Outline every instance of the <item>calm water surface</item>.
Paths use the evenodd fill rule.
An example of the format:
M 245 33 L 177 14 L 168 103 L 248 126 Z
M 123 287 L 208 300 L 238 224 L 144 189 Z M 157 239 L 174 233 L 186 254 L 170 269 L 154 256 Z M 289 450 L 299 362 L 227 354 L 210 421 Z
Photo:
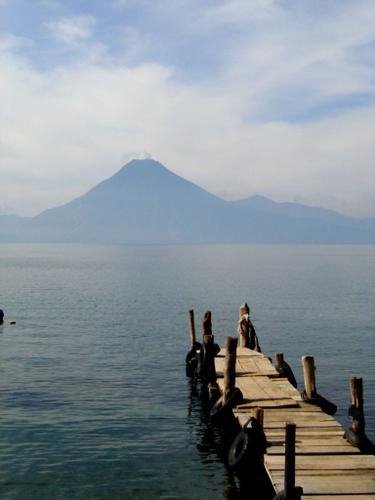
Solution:
M 238 307 L 244 300 L 248 301 L 263 351 L 269 355 L 281 350 L 301 383 L 300 356 L 311 353 L 316 358 L 318 391 L 338 405 L 337 418 L 346 424 L 349 401 L 348 378 L 354 375 L 364 377 L 367 435 L 375 440 L 375 365 L 373 360 L 375 343 L 375 246 L 267 246 L 111 247 L 67 245 L 0 245 L 0 307 L 6 311 L 6 322 L 0 329 L 0 498 L 229 498 L 235 495 L 235 483 L 222 464 L 220 453 L 212 444 L 199 401 L 184 372 L 184 359 L 189 345 L 187 310 L 194 307 L 198 320 L 206 309 L 212 309 L 215 338 L 222 345 L 227 335 L 235 335 Z M 18 322 L 14 327 L 8 323 L 12 318 Z

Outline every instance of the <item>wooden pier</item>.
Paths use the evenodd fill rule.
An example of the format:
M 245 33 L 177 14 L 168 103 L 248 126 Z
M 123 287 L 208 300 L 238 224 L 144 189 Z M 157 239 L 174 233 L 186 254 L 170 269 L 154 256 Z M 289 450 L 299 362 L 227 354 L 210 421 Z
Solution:
M 234 408 L 233 412 L 243 427 L 258 407 L 263 409 L 263 426 L 269 446 L 264 457 L 264 464 L 276 493 L 284 491 L 285 458 L 285 428 L 287 423 L 296 423 L 296 443 L 295 447 L 296 457 L 295 483 L 303 489 L 302 499 L 317 500 L 375 500 L 375 455 L 361 455 L 359 449 L 348 443 L 344 437 L 344 429 L 333 417 L 326 414 L 318 407 L 303 401 L 300 392 L 292 386 L 286 378 L 282 378 L 268 358 L 262 354 L 247 348 L 237 348 L 236 375 L 236 387 L 240 389 L 244 397 L 243 401 Z M 225 349 L 222 349 L 215 361 L 219 387 L 224 391 L 224 380 L 223 376 L 225 355 Z
M 213 347 L 207 348 L 209 368 L 208 389 L 221 395 L 221 406 L 226 404 L 234 390 L 241 390 L 242 400 L 231 405 L 231 412 L 243 433 L 255 418 L 259 422 L 267 442 L 266 450 L 263 456 L 264 467 L 272 484 L 277 498 L 288 500 L 302 498 L 306 500 L 375 500 L 375 456 L 368 453 L 364 454 L 344 437 L 345 430 L 335 418 L 327 413 L 334 413 L 335 406 L 323 399 L 323 404 L 317 405 L 316 399 L 320 398 L 315 388 L 314 359 L 308 356 L 304 360 L 305 391 L 303 395 L 292 385 L 291 380 L 296 386 L 293 374 L 287 379 L 283 371 L 277 369 L 278 362 L 285 363 L 280 352 L 276 357 L 275 365 L 263 354 L 247 347 L 237 347 L 237 339 L 228 337 L 226 347 L 215 353 Z M 209 325 L 203 321 L 203 339 L 202 350 L 214 343 L 211 328 L 211 315 L 210 320 Z M 353 413 L 353 429 L 357 425 L 364 425 L 362 393 L 357 411 Z M 195 327 L 192 344 L 199 353 L 199 345 L 195 341 Z M 292 436 L 292 444 L 288 443 L 287 427 Z M 357 402 L 352 392 L 352 403 Z M 248 342 L 241 339 L 242 346 Z M 189 321 L 193 322 L 191 311 Z

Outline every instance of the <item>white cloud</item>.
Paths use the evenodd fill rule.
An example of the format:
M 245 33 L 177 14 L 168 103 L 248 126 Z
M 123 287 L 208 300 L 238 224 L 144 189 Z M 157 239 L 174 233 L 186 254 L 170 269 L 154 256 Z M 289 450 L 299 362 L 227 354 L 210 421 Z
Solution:
M 7 51 L 15 49 L 18 46 L 19 42 L 18 38 L 12 35 L 9 35 L 5 36 L 1 36 L 0 39 L 0 51 Z
M 266 123 L 257 125 L 244 122 L 239 111 L 243 96 L 227 94 L 226 89 L 204 88 L 178 84 L 173 79 L 173 71 L 156 64 L 146 64 L 131 68 L 115 66 L 75 65 L 49 72 L 39 72 L 18 60 L 2 55 L 0 69 L 3 76 L 0 90 L 4 100 L 0 132 L 2 183 L 0 189 L 0 200 L 20 212 L 37 211 L 67 201 L 83 192 L 119 168 L 128 153 L 147 151 L 180 174 L 219 194 L 232 198 L 261 193 L 280 199 L 291 199 L 296 196 L 308 202 L 362 214 L 369 210 L 375 181 L 373 167 L 374 109 L 354 110 L 336 117 L 306 124 Z
M 92 37 L 96 22 L 95 17 L 88 15 L 80 16 L 60 19 L 46 23 L 46 27 L 50 30 L 51 34 L 59 41 L 68 44 L 68 45 L 73 44 L 87 40 Z
M 317 106 L 349 95 L 374 91 L 374 68 L 354 60 L 351 51 L 375 40 L 375 4 L 367 1 L 359 1 L 337 10 L 333 18 L 332 13 L 324 11 L 314 17 L 309 11 L 298 12 L 281 10 L 277 2 L 269 2 L 272 15 L 244 27 L 242 23 L 246 18 L 246 10 L 237 22 L 241 35 L 235 44 L 225 56 L 229 62 L 226 66 L 226 78 L 235 87 L 241 86 L 247 89 L 248 103 L 256 105 L 256 109 L 249 107 L 249 111 L 272 114 L 276 103 L 280 102 L 284 109 L 287 105 L 291 112 L 304 108 L 310 110 Z M 214 17 L 224 21 L 228 18 L 217 8 Z M 205 21 L 209 30 L 211 16 L 206 16 Z

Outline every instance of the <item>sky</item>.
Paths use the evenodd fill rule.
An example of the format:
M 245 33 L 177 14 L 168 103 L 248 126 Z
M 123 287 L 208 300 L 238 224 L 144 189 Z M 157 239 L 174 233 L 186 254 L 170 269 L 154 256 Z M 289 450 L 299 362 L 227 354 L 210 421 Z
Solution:
M 0 0 L 0 213 L 33 215 L 45 209 L 66 203 L 113 174 L 132 158 L 153 157 L 175 172 L 225 199 L 238 199 L 257 194 L 279 201 L 292 201 L 329 208 L 356 217 L 375 216 L 375 0 Z

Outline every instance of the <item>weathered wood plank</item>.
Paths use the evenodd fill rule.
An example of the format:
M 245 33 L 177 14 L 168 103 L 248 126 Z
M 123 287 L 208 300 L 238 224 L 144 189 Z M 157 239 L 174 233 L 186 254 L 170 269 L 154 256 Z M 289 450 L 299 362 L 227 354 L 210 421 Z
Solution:
M 297 425 L 301 428 L 334 428 L 338 430 L 343 428 L 337 422 L 333 421 L 313 421 L 305 420 L 307 421 L 299 420 L 295 419 L 294 423 L 299 424 Z M 273 422 L 266 422 L 264 426 L 266 428 L 274 429 L 277 428 L 285 428 L 285 420 Z
M 375 493 L 373 494 L 359 494 L 353 495 L 343 493 L 345 494 L 324 495 L 326 494 L 304 495 L 302 496 L 303 500 L 375 500 Z
M 296 443 L 296 455 L 333 455 L 331 456 L 339 455 L 353 455 L 360 454 L 359 450 L 353 447 L 349 447 L 343 444 L 344 445 L 331 446 L 333 445 L 316 445 L 302 444 Z M 267 449 L 267 455 L 280 455 L 284 456 L 285 452 L 285 448 L 282 444 L 278 446 L 272 446 Z
M 330 474 L 316 476 L 305 473 L 302 474 L 297 472 L 296 479 L 296 483 L 303 488 L 304 495 L 325 494 L 344 494 L 349 495 L 368 494 L 375 494 L 375 476 L 367 474 L 349 474 L 347 473 L 338 475 Z M 273 484 L 277 492 L 282 491 L 284 483 L 284 474 L 280 472 L 273 472 L 272 475 Z
M 237 406 L 235 413 L 242 412 L 247 412 L 254 408 L 260 407 L 264 409 L 280 408 L 288 408 L 297 406 L 295 402 L 289 398 L 281 398 L 276 400 L 274 399 L 259 399 L 249 400 L 245 399 L 244 402 Z
M 302 436 L 300 435 L 296 437 L 296 441 L 298 445 L 313 446 L 330 446 L 334 447 L 336 446 L 345 447 L 356 452 L 359 450 L 350 444 L 344 439 L 340 436 L 321 436 L 321 437 L 317 435 L 313 436 Z M 282 446 L 284 442 L 284 436 L 281 434 L 273 434 L 267 433 L 267 438 L 268 442 L 275 446 Z
M 257 376 L 262 375 L 272 377 L 279 377 L 278 373 L 269 360 L 261 355 L 262 354 L 257 353 L 257 356 L 241 356 L 237 358 L 236 367 L 236 375 L 239 376 L 246 374 L 250 376 Z M 224 358 L 220 357 L 216 359 L 216 369 L 219 374 L 223 373 L 224 367 Z
M 264 354 L 258 352 L 247 348 L 237 347 L 237 358 L 243 357 L 247 358 L 248 357 L 258 357 L 265 358 Z M 217 357 L 225 357 L 226 353 L 226 351 L 225 347 L 223 347 L 218 354 Z
M 317 421 L 326 422 L 337 422 L 333 417 L 328 415 L 321 412 L 311 412 L 305 411 L 301 412 L 298 406 L 296 408 L 290 409 L 270 410 L 266 411 L 264 416 L 266 421 L 284 421 L 287 419 L 294 419 L 305 420 L 313 422 Z
M 298 456 L 296 460 L 296 470 L 323 470 L 327 471 L 332 470 L 340 470 L 342 474 L 344 471 L 355 471 L 370 470 L 375 468 L 375 456 L 360 455 L 342 456 L 330 456 L 323 455 L 319 456 Z M 268 470 L 283 471 L 284 469 L 284 462 L 283 457 L 275 455 L 266 457 Z

